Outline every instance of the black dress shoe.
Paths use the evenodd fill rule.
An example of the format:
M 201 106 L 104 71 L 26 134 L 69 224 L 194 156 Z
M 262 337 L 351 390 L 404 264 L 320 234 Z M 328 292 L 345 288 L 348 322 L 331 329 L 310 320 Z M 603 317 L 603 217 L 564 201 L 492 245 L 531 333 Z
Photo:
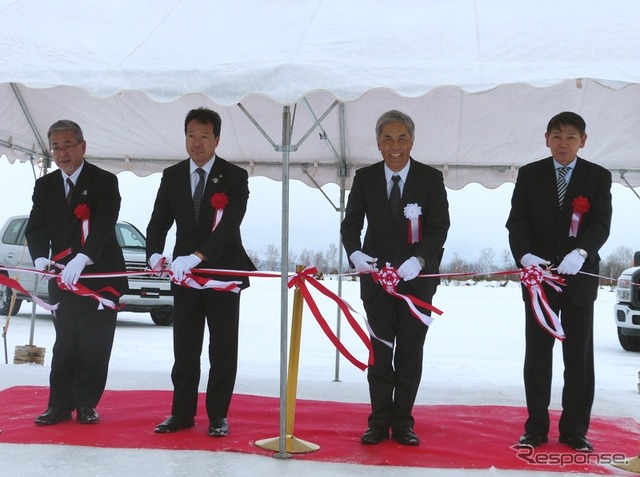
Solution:
M 34 421 L 36 425 L 43 426 L 56 424 L 63 421 L 71 420 L 71 411 L 62 411 L 51 408 L 48 408 L 44 413 L 37 417 L 36 417 Z
M 229 427 L 228 422 L 226 418 L 216 418 L 212 420 L 208 429 L 208 435 L 212 437 L 226 437 L 229 433 Z
M 368 445 L 374 445 L 378 444 L 382 441 L 388 439 L 388 431 L 380 427 L 376 426 L 370 426 L 363 434 L 361 437 L 361 444 Z
M 182 419 L 172 415 L 154 429 L 154 433 L 173 433 L 179 431 L 179 430 L 193 427 L 195 423 L 193 418 Z
M 573 449 L 579 452 L 589 453 L 593 452 L 593 446 L 586 437 L 582 435 L 570 436 L 564 436 L 562 434 L 559 438 L 559 442 L 567 445 Z
M 410 446 L 417 446 L 420 444 L 420 440 L 418 437 L 410 427 L 405 427 L 395 430 L 393 430 L 392 437 L 394 440 L 403 445 Z
M 99 416 L 97 412 L 94 408 L 90 407 L 80 407 L 77 411 L 77 421 L 83 424 L 96 424 L 100 422 Z
M 544 443 L 548 443 L 548 437 L 546 434 L 542 435 L 530 432 L 526 432 L 520 437 L 518 445 L 525 446 L 536 447 Z

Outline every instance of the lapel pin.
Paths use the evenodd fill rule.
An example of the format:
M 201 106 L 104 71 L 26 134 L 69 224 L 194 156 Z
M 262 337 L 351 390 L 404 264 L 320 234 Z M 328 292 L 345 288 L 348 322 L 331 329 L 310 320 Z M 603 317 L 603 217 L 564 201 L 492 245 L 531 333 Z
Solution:
M 85 189 L 82 193 L 83 196 L 86 196 L 88 193 L 87 189 L 86 191 Z
M 216 184 L 219 182 L 219 179 L 216 177 L 212 179 L 212 182 Z

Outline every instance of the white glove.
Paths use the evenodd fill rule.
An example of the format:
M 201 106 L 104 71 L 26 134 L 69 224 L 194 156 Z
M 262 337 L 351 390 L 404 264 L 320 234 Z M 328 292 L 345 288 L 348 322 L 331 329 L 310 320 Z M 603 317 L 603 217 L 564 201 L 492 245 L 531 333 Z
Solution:
M 580 270 L 586 259 L 576 250 L 574 250 L 566 255 L 558 267 L 557 270 L 559 274 L 572 275 L 576 275 Z
M 187 256 L 181 256 L 174 259 L 171 265 L 171 270 L 173 274 L 173 280 L 177 282 L 182 282 L 187 274 L 190 270 L 201 262 L 201 259 L 194 254 Z
M 64 267 L 61 273 L 61 279 L 63 284 L 68 285 L 74 285 L 77 283 L 80 276 L 87 264 L 91 261 L 89 257 L 83 254 L 79 253 Z
M 405 281 L 409 281 L 417 277 L 422 269 L 419 261 L 416 256 L 412 256 L 403 263 L 397 270 L 400 277 Z
M 532 266 L 540 267 L 542 265 L 550 265 L 550 262 L 530 253 L 526 253 L 520 260 L 521 265 L 525 268 Z
M 34 265 L 36 270 L 45 271 L 56 263 L 44 257 L 39 257 L 34 260 Z M 43 275 L 39 278 L 46 281 L 52 278 L 54 275 Z
M 367 255 L 360 251 L 356 251 L 351 254 L 350 260 L 353 265 L 357 273 L 370 272 L 377 271 L 376 264 L 378 258 L 373 258 Z
M 44 257 L 39 257 L 34 260 L 34 265 L 36 270 L 44 271 L 45 270 L 49 267 L 54 265 L 56 263 Z
M 157 253 L 154 253 L 149 259 L 148 264 L 151 269 L 154 270 L 159 263 L 160 263 L 163 259 L 165 264 L 167 261 L 166 257 L 161 254 Z

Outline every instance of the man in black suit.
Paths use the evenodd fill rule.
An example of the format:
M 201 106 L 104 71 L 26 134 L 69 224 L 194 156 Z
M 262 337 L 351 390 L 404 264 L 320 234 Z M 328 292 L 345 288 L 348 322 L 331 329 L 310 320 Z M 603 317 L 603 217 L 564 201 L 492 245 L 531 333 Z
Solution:
M 567 281 L 560 293 L 543 283 L 543 288 L 552 309 L 560 318 L 566 338 L 563 342 L 564 384 L 562 399 L 562 413 L 559 424 L 560 442 L 582 452 L 593 452 L 593 447 L 586 437 L 594 395 L 593 317 L 598 286 L 599 258 L 598 252 L 608 237 L 612 213 L 610 172 L 600 166 L 578 157 L 578 150 L 584 146 L 587 138 L 585 121 L 574 112 L 562 112 L 549 121 L 545 137 L 552 156 L 529 164 L 520 169 L 511 202 L 512 206 L 506 226 L 509 232 L 510 247 L 515 260 L 523 267 L 557 265 L 557 272 Z M 552 374 L 552 351 L 555 340 L 537 321 L 531 307 L 531 296 L 523 286 L 526 318 L 526 350 L 524 366 L 525 391 L 529 416 L 525 424 L 525 432 L 518 442 L 525 446 L 537 446 L 548 441 L 550 422 L 548 408 L 550 401 Z
M 193 268 L 255 270 L 242 245 L 240 226 L 246 210 L 249 193 L 247 172 L 216 155 L 215 151 L 220 141 L 221 119 L 217 113 L 205 108 L 190 110 L 185 119 L 186 148 L 190 158 L 164 170 L 147 231 L 147 256 L 152 269 L 162 258 L 167 232 L 176 222 L 176 237 L 172 264 L 175 317 L 173 329 L 174 364 L 171 375 L 174 388 L 171 416 L 155 428 L 156 433 L 169 433 L 193 427 L 197 406 L 200 365 L 205 321 L 209 330 L 210 340 L 208 351 L 210 366 L 206 398 L 206 407 L 210 425 L 207 433 L 213 437 L 223 437 L 229 434 L 227 415 L 235 383 L 237 366 L 239 312 L 240 293 L 193 288 L 179 285 Z M 248 278 L 212 275 L 208 278 L 224 281 L 241 280 L 240 289 L 250 286 Z
M 353 266 L 360 274 L 361 296 L 370 326 L 378 338 L 394 344 L 393 349 L 376 339 L 372 340 L 375 364 L 367 369 L 372 411 L 368 419 L 369 428 L 361 437 L 361 444 L 377 444 L 388 437 L 390 427 L 394 439 L 404 445 L 419 446 L 420 440 L 413 430 L 414 422 L 412 411 L 422 373 L 423 347 L 428 327 L 412 315 L 408 305 L 402 300 L 387 293 L 379 284 L 375 283 L 370 273 L 390 263 L 397 271 L 401 280 L 397 286 L 397 292 L 412 295 L 430 304 L 440 280 L 433 278 L 416 278 L 420 273 L 437 274 L 449 225 L 448 204 L 442 174 L 435 169 L 414 160 L 410 155 L 414 140 L 414 124 L 409 115 L 393 110 L 385 113 L 378 119 L 376 126 L 377 145 L 384 160 L 356 171 L 341 229 L 342 242 Z M 415 211 L 421 208 L 421 215 L 413 217 L 419 229 L 409 234 L 409 219 L 403 212 L 407 206 Z M 366 217 L 367 227 L 363 243 L 360 237 Z
M 56 264 L 48 257 L 57 257 L 58 265 L 64 265 L 61 275 L 62 284 L 71 287 L 79 283 L 94 291 L 110 286 L 120 295 L 128 289 L 126 277 L 106 279 L 78 279 L 82 273 L 121 272 L 126 271 L 122 251 L 116 240 L 115 231 L 121 200 L 116 176 L 84 161 L 86 145 L 81 128 L 73 121 L 61 120 L 49 127 L 48 136 L 51 152 L 58 169 L 37 180 L 34 188 L 32 208 L 25 232 L 29 250 L 37 269 L 45 270 Z M 50 302 L 60 304 L 54 314 L 56 337 L 52 355 L 48 409 L 34 420 L 37 425 L 50 425 L 71 419 L 71 411 L 77 410 L 77 420 L 85 425 L 99 423 L 99 416 L 95 409 L 105 388 L 116 324 L 117 312 L 107 306 L 99 308 L 95 299 L 61 289 L 54 280 L 48 280 Z M 118 296 L 107 291 L 101 291 L 103 297 L 117 304 Z M 88 227 L 84 226 L 81 209 L 88 215 Z

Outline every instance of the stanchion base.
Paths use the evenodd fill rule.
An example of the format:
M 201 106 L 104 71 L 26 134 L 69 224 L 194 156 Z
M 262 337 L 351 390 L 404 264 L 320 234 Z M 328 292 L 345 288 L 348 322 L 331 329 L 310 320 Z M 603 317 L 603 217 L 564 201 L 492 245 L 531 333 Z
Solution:
M 286 452 L 295 454 L 315 452 L 320 448 L 319 446 L 310 442 L 299 439 L 289 434 L 285 439 L 285 448 Z M 274 452 L 280 451 L 280 439 L 279 437 L 257 440 L 254 444 L 266 450 L 276 451 Z
M 31 345 L 26 345 L 24 346 L 16 346 L 15 349 L 14 360 L 14 364 L 33 363 L 43 365 L 44 363 L 45 348 L 38 347 Z

